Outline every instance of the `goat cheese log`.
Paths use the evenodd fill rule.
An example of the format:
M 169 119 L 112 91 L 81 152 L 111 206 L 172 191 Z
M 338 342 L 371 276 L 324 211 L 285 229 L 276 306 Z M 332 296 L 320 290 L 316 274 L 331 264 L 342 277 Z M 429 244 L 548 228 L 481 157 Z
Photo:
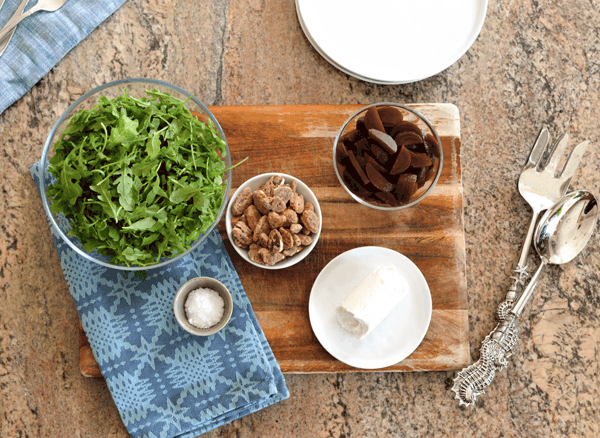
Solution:
M 343 302 L 336 310 L 336 318 L 342 328 L 360 338 L 366 337 L 402 300 L 408 291 L 408 286 L 404 278 L 400 276 L 393 266 L 384 266 L 377 268 L 372 272 L 345 298 Z

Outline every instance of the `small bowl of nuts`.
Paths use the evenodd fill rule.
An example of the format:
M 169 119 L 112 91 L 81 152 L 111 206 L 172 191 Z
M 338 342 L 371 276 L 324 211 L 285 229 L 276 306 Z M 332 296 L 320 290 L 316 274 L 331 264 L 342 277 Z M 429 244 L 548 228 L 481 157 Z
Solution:
M 423 115 L 411 108 L 397 103 L 377 103 L 361 109 L 350 116 L 342 126 L 334 142 L 333 151 L 334 166 L 338 179 L 346 191 L 358 202 L 369 207 L 382 210 L 398 210 L 415 205 L 429 194 L 433 189 L 441 175 L 443 160 L 441 141 L 434 127 Z
M 315 246 L 321 233 L 322 218 L 320 206 L 315 195 L 306 184 L 292 176 L 280 173 L 267 173 L 253 177 L 240 186 L 232 196 L 226 212 L 226 229 L 229 239 L 237 253 L 251 264 L 267 269 L 281 269 L 294 265 L 306 257 Z

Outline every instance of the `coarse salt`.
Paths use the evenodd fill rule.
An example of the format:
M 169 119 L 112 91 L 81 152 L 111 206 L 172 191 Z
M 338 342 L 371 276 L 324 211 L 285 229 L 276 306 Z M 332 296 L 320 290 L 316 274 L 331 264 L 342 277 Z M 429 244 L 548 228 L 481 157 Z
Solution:
M 219 293 L 209 288 L 199 288 L 190 292 L 187 297 L 185 304 L 185 310 L 189 323 L 196 327 L 205 329 L 213 326 L 219 322 L 223 317 L 225 304 L 223 299 Z

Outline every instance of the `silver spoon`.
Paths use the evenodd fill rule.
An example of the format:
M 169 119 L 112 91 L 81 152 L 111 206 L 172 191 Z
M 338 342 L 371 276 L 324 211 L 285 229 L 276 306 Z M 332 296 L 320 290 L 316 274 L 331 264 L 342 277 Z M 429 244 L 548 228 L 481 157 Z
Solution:
M 12 18 L 4 27 L 0 32 L 0 41 L 5 36 L 16 26 L 24 19 L 35 13 L 39 11 L 43 11 L 52 12 L 57 10 L 65 4 L 69 0 L 39 0 L 37 4 L 20 16 Z
M 598 218 L 598 207 L 596 199 L 588 191 L 578 191 L 567 194 L 557 201 L 542 217 L 533 234 L 533 244 L 541 258 L 542 263 L 509 313 L 508 318 L 495 328 L 492 336 L 488 336 L 482 343 L 480 360 L 462 370 L 455 379 L 452 388 L 461 404 L 468 406 L 473 404 L 478 396 L 484 393 L 486 388 L 491 384 L 497 371 L 507 365 L 507 360 L 518 339 L 515 323 L 532 295 L 534 289 L 544 269 L 547 264 L 562 264 L 570 261 L 582 251 L 592 235 Z
M 510 312 L 517 317 L 521 314 L 540 278 L 543 271 L 548 264 L 564 264 L 574 259 L 583 249 L 587 244 L 594 230 L 598 217 L 598 206 L 595 197 L 589 192 L 582 190 L 569 193 L 562 198 L 542 216 L 534 234 L 534 246 L 540 257 L 542 262 L 520 297 L 515 304 Z

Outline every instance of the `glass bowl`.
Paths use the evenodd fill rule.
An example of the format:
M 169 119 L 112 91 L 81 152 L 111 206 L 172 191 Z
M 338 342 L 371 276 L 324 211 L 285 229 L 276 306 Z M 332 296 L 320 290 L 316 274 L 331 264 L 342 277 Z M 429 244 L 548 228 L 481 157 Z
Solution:
M 336 174 L 342 186 L 352 198 L 361 204 L 374 209 L 395 211 L 413 206 L 426 197 L 434 188 L 441 174 L 443 162 L 443 155 L 440 139 L 434 127 L 423 115 L 411 108 L 397 103 L 383 102 L 367 106 L 354 113 L 345 121 L 334 140 L 333 151 L 333 161 Z M 376 114 L 383 114 L 379 119 L 381 126 L 373 116 L 372 108 L 377 109 Z
M 45 142 L 41 160 L 42 178 L 40 178 L 40 190 L 43 206 L 51 223 L 55 228 L 63 241 L 67 243 L 77 254 L 104 267 L 128 271 L 137 271 L 163 267 L 183 257 L 201 244 L 214 228 L 221 218 L 225 210 L 231 187 L 231 161 L 228 145 L 221 127 L 216 119 L 206 106 L 188 92 L 174 85 L 162 81 L 142 78 L 133 78 L 111 82 L 96 88 L 86 93 L 69 106 L 54 125 Z M 71 118 L 81 110 L 88 110 L 97 105 L 101 96 L 112 98 L 122 95 L 126 87 L 127 94 L 137 98 L 145 96 L 144 90 L 151 90 L 155 88 L 159 91 L 168 93 L 172 96 L 186 102 L 185 106 L 203 121 L 211 120 L 218 135 L 225 141 L 225 156 L 220 154 L 226 169 L 223 176 L 223 201 L 214 221 L 204 233 L 191 243 L 186 251 L 164 256 L 154 264 L 143 266 L 114 264 L 110 262 L 110 257 L 99 254 L 97 250 L 91 252 L 84 250 L 83 246 L 77 237 L 67 235 L 71 227 L 71 223 L 62 213 L 53 214 L 50 209 L 52 201 L 47 195 L 48 187 L 56 181 L 55 177 L 49 172 L 49 161 L 54 154 L 54 145 L 60 138 Z

